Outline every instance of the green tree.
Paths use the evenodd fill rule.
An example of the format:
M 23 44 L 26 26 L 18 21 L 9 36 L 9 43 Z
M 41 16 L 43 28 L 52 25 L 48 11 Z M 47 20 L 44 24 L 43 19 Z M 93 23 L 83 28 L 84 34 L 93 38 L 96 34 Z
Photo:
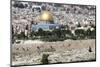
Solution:
M 75 35 L 79 38 L 83 38 L 81 39 L 85 38 L 85 30 L 81 29 L 77 29 L 76 31 L 75 29 Z
M 53 29 L 53 34 L 58 37 L 60 38 L 61 36 L 61 30 L 59 29 L 55 29 L 54 31 Z
M 86 36 L 89 38 L 93 38 L 93 40 L 96 36 L 96 29 L 95 29 L 91 31 L 89 28 L 86 32 Z
M 38 31 L 38 35 L 40 36 L 44 36 L 45 34 L 45 30 L 44 32 L 42 28 L 39 28 Z

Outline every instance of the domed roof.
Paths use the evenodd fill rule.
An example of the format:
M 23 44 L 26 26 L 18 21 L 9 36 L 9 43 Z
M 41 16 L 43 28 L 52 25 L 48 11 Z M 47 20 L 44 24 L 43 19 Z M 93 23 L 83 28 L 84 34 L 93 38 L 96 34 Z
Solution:
M 48 11 L 43 11 L 40 16 L 40 20 L 45 21 L 53 21 L 53 17 L 51 13 Z

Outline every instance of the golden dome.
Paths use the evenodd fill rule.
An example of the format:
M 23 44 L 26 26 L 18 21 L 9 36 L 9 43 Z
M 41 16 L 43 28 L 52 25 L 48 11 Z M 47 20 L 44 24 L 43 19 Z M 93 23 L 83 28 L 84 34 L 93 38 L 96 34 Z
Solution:
M 51 13 L 48 11 L 43 11 L 40 16 L 40 20 L 45 21 L 53 21 L 53 17 Z

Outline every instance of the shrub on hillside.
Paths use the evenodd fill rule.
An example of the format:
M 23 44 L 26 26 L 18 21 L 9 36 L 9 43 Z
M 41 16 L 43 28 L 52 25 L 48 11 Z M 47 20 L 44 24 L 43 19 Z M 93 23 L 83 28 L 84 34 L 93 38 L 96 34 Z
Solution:
M 44 54 L 42 55 L 41 64 L 48 64 L 49 63 L 48 58 L 49 54 Z

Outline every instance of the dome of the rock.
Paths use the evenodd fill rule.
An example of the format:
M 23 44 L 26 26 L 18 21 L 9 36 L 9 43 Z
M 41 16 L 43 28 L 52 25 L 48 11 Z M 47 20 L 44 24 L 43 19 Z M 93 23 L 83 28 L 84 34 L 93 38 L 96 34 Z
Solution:
M 45 21 L 53 21 L 53 18 L 52 13 L 51 13 L 48 11 L 43 11 L 40 16 L 40 20 Z

